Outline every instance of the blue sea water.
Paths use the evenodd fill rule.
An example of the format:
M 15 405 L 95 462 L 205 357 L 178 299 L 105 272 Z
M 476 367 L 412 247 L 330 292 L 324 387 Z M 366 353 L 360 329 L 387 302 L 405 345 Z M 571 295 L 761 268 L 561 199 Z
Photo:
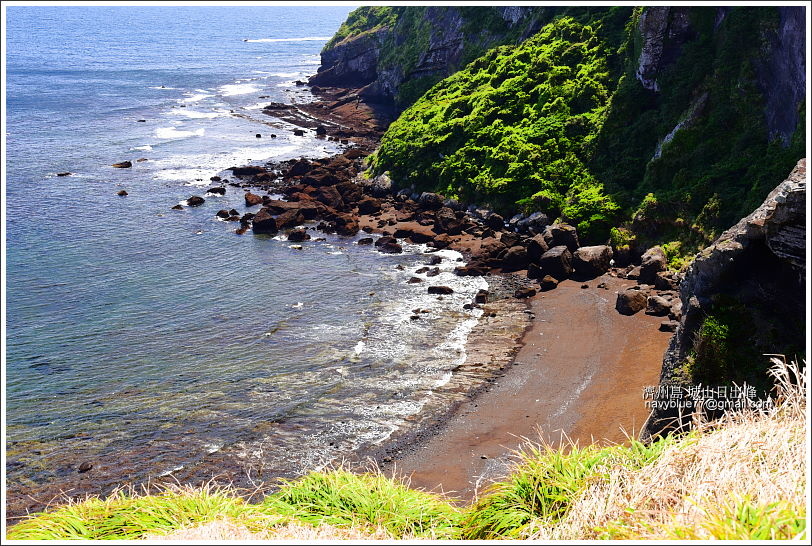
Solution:
M 425 262 L 424 247 L 408 245 L 403 256 L 383 255 L 336 235 L 295 250 L 281 237 L 235 235 L 234 225 L 214 217 L 219 208 L 247 211 L 241 191 L 229 186 L 226 196 L 204 194 L 211 178 L 231 166 L 267 160 L 323 156 L 340 150 L 333 142 L 292 135 L 292 127 L 261 113 L 263 103 L 312 100 L 308 91 L 293 83 L 317 71 L 320 50 L 350 11 L 351 7 L 54 7 L 7 7 L 5 176 L 6 262 L 6 369 L 7 478 L 10 496 L 22 496 L 53 487 L 92 491 L 107 486 L 205 467 L 206 459 L 226 452 L 249 469 L 268 468 L 283 474 L 311 469 L 365 444 L 381 442 L 413 417 L 464 356 L 463 343 L 479 312 L 459 310 L 485 282 L 451 274 L 460 256 L 446 250 L 437 282 L 455 287 L 455 294 L 440 300 L 405 282 Z M 169 210 L 193 194 L 206 197 L 202 207 Z M 418 307 L 431 310 L 419 323 L 409 318 Z M 92 472 L 76 474 L 82 461 L 93 462 Z M 132 169 L 114 169 L 111 163 L 133 160 Z

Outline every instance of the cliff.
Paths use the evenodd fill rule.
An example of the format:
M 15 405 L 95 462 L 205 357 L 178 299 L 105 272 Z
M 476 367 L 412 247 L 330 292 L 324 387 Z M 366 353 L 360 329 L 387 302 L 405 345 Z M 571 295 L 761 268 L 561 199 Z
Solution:
M 699 254 L 688 269 L 680 286 L 682 317 L 664 358 L 660 386 L 674 386 L 685 394 L 692 385 L 702 384 L 711 386 L 747 383 L 757 388 L 761 397 L 766 396 L 769 384 L 765 354 L 785 354 L 789 359 L 803 356 L 805 333 L 806 243 L 806 159 L 801 159 L 786 179 L 771 192 L 761 206 L 722 234 L 714 243 Z M 647 438 L 678 423 L 677 408 L 659 408 L 653 412 L 642 435 Z M 659 400 L 663 403 L 668 399 L 667 395 Z
M 361 7 L 351 13 L 334 38 L 325 46 L 321 56 L 322 62 L 318 72 L 310 81 L 311 85 L 360 88 L 359 94 L 367 100 L 396 105 L 401 109 L 415 100 L 432 85 L 495 45 L 518 42 L 537 31 L 542 21 L 550 18 L 557 9 L 534 7 L 461 7 Z

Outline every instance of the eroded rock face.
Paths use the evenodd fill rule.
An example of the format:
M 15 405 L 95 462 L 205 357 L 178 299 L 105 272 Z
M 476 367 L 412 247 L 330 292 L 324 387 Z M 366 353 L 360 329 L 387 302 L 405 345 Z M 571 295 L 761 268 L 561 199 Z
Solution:
M 333 47 L 322 52 L 321 57 L 321 63 L 318 72 L 308 80 L 311 85 L 357 88 L 372 83 L 378 76 L 378 62 L 381 48 L 390 31 L 389 27 L 383 27 L 375 31 L 348 38 Z
M 682 45 L 692 37 L 693 33 L 690 24 L 689 14 L 690 8 L 682 7 L 653 6 L 645 8 L 639 19 L 639 28 L 643 41 L 636 74 L 637 79 L 646 89 L 657 92 L 661 89 L 656 79 L 663 68 L 672 63 L 678 58 Z
M 805 293 L 806 159 L 801 159 L 787 179 L 776 187 L 756 210 L 725 232 L 710 246 L 697 255 L 680 284 L 680 300 L 672 308 L 672 315 L 678 316 L 681 304 L 681 318 L 664 357 L 660 385 L 686 386 L 686 378 L 680 374 L 680 368 L 695 351 L 695 340 L 706 317 L 719 312 L 723 305 L 736 310 L 736 319 L 754 326 L 733 343 L 751 343 L 759 354 L 770 353 L 785 354 L 792 347 L 803 346 L 805 318 Z M 640 435 L 644 441 L 672 426 L 677 415 L 675 410 L 660 409 L 653 412 Z M 744 368 L 745 362 L 735 362 L 734 373 L 757 373 Z M 720 385 L 730 383 L 730 377 L 710 377 Z M 766 369 L 769 364 L 766 356 L 754 363 Z M 765 376 L 762 370 L 754 377 Z

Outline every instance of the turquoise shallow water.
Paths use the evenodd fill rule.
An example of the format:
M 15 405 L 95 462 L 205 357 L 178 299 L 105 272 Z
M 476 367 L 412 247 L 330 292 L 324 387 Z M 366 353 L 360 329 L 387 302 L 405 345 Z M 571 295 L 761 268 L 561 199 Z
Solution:
M 337 150 L 331 143 L 295 136 L 283 125 L 269 128 L 259 106 L 270 101 L 309 100 L 293 82 L 316 71 L 320 49 L 351 8 L 12 7 L 8 9 L 6 175 L 6 413 L 9 492 L 16 496 L 72 478 L 82 460 L 93 460 L 96 482 L 110 484 L 192 469 L 214 453 L 230 451 L 290 473 L 301 471 L 365 444 L 381 442 L 417 412 L 463 356 L 462 344 L 476 317 L 458 310 L 482 285 L 482 279 L 456 278 L 451 272 L 459 256 L 446 251 L 437 283 L 453 285 L 457 293 L 440 301 L 405 281 L 427 260 L 422 247 L 409 245 L 404 256 L 386 256 L 353 244 L 355 239 L 330 236 L 296 251 L 280 238 L 234 234 L 234 225 L 214 218 L 221 207 L 246 211 L 240 191 L 230 187 L 225 196 L 206 195 L 206 205 L 177 212 L 169 208 L 193 194 L 203 195 L 211 177 L 228 167 L 253 161 L 322 156 Z M 408 318 L 417 307 L 431 310 L 418 325 Z M 141 158 L 132 169 L 113 169 L 110 163 Z M 273 130 L 278 139 L 254 137 Z

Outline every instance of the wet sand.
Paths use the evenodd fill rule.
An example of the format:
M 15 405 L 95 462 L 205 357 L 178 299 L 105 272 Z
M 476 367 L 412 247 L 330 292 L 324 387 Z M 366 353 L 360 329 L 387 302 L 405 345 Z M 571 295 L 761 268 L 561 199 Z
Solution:
M 605 275 L 587 283 L 590 287 L 582 290 L 580 281 L 564 281 L 554 290 L 536 295 L 530 302 L 534 317 L 522 339 L 522 346 L 508 370 L 485 392 L 459 406 L 435 435 L 411 447 L 387 472 L 410 477 L 412 486 L 451 494 L 467 501 L 474 499 L 489 483 L 507 474 L 515 450 L 527 439 L 536 442 L 542 439 L 556 445 L 564 434 L 581 445 L 597 441 L 604 443 L 623 443 L 626 439 L 623 430 L 635 437 L 647 417 L 643 396 L 643 387 L 658 383 L 663 354 L 671 335 L 656 329 L 663 319 L 639 313 L 633 316 L 623 316 L 614 309 L 616 291 L 634 282 Z M 600 281 L 606 282 L 608 289 L 596 288 Z

